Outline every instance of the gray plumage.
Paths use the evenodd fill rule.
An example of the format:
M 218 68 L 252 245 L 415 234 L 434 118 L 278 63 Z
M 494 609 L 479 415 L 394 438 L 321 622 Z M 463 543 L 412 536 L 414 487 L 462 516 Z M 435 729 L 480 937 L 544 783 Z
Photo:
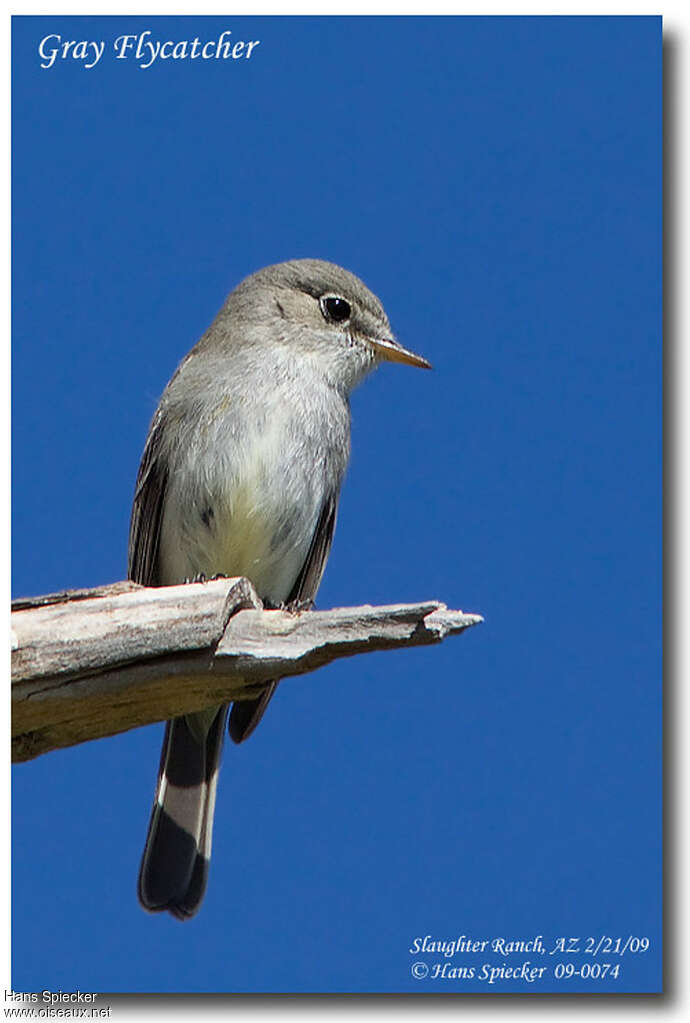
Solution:
M 212 325 L 182 363 L 165 390 L 151 424 L 137 480 L 130 530 L 129 577 L 146 585 L 170 585 L 201 576 L 246 575 L 268 605 L 314 600 L 332 542 L 340 489 L 350 451 L 349 391 L 383 359 L 429 365 L 395 343 L 383 306 L 358 278 L 336 265 L 316 260 L 297 260 L 265 268 L 243 281 L 229 296 Z M 167 910 L 183 920 L 198 910 L 207 881 L 217 777 L 227 706 L 173 720 L 166 728 L 157 789 L 139 879 L 139 898 L 146 910 Z M 233 704 L 229 733 L 237 743 L 248 737 L 261 719 L 277 683 L 270 684 L 259 699 Z

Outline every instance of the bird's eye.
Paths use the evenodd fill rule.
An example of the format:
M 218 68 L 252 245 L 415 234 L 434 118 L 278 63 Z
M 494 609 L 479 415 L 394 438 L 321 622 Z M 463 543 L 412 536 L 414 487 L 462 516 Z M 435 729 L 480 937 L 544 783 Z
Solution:
M 332 322 L 341 323 L 349 319 L 351 315 L 351 307 L 348 301 L 338 296 L 330 295 L 324 296 L 321 300 L 321 309 L 326 319 Z

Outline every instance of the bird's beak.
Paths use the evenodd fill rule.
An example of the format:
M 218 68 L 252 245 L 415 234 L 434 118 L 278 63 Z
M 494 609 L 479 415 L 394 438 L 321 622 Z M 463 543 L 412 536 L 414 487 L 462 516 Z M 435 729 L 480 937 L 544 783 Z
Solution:
M 371 342 L 375 350 L 380 357 L 387 361 L 402 363 L 422 368 L 431 369 L 431 364 L 424 358 L 403 347 L 396 341 L 392 339 L 378 339 Z

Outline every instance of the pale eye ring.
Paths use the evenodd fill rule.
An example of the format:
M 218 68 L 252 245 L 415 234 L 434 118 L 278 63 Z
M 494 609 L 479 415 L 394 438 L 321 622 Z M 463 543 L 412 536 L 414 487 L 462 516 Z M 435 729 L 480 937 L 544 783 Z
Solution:
M 338 323 L 343 323 L 350 319 L 351 313 L 351 307 L 349 302 L 341 296 L 331 294 L 321 296 L 320 305 L 323 315 L 329 322 Z

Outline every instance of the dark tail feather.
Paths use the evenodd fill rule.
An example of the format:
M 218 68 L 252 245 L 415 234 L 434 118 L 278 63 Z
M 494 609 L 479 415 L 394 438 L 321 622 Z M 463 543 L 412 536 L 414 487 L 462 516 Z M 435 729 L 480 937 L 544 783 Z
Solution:
M 247 739 L 254 731 L 260 722 L 265 712 L 269 702 L 277 686 L 278 681 L 269 683 L 260 697 L 254 700 L 240 701 L 233 703 L 229 720 L 228 729 L 231 739 L 236 743 L 240 743 Z
M 197 911 L 204 895 L 208 876 L 217 779 L 227 707 L 218 710 L 210 722 L 208 712 L 176 719 L 167 723 L 161 758 L 158 785 L 139 877 L 138 894 L 142 906 L 149 911 L 167 910 L 180 919 L 186 919 Z

